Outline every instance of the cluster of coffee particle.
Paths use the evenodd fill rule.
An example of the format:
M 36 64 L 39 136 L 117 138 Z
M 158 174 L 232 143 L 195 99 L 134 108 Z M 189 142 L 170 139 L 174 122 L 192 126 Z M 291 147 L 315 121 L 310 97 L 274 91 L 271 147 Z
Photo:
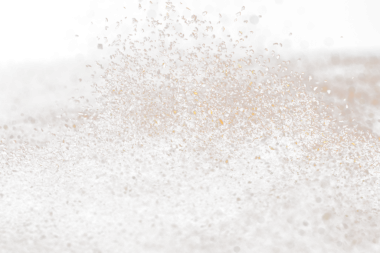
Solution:
M 33 238 L 34 246 L 78 252 L 95 247 L 90 251 L 117 252 L 121 249 L 133 252 L 145 252 L 158 249 L 162 252 L 222 252 L 229 248 L 235 252 L 270 251 L 303 252 L 312 247 L 333 252 L 346 252 L 354 247 L 375 248 L 378 241 L 378 180 L 376 176 L 379 160 L 379 140 L 377 136 L 356 126 L 350 126 L 336 116 L 337 107 L 323 101 L 311 85 L 312 78 L 294 68 L 276 52 L 281 43 L 257 49 L 248 21 L 242 18 L 248 10 L 244 6 L 236 15 L 234 25 L 245 28 L 228 33 L 221 14 L 218 21 L 208 20 L 209 14 L 196 15 L 183 5 L 188 16 L 178 16 L 177 7 L 167 1 L 161 14 L 139 4 L 136 16 L 123 20 L 132 27 L 126 35 L 119 26 L 114 42 L 109 35 L 98 48 L 104 50 L 114 49 L 107 60 L 100 60 L 88 66 L 97 67 L 94 78 L 100 74 L 100 81 L 94 81 L 93 91 L 97 96 L 96 104 L 83 106 L 74 117 L 72 112 L 64 111 L 45 126 L 33 129 L 40 142 L 19 137 L 19 128 L 3 125 L 1 129 L 0 151 L 1 183 L 7 187 L 0 194 L 6 212 L 18 214 L 17 219 L 7 219 L 5 223 L 8 230 L 6 245 L 21 245 L 19 240 Z M 30 228 L 30 234 L 20 235 L 20 231 L 25 231 Z M 106 32 L 112 32 L 111 25 L 107 23 Z M 257 23 L 256 16 L 250 23 Z
M 380 83 L 379 74 L 379 66 L 380 62 L 377 56 L 363 52 L 358 55 L 340 52 L 342 53 L 335 53 L 314 55 L 312 54 L 307 57 L 304 57 L 303 62 L 308 68 L 308 72 L 312 72 L 319 79 L 315 82 L 320 84 L 320 91 L 324 96 L 323 100 L 327 102 L 330 106 L 330 110 L 336 119 L 342 120 L 350 128 L 371 133 L 379 133 L 380 119 L 379 111 L 380 107 L 379 84 Z M 322 83 L 325 78 L 330 80 L 328 82 Z

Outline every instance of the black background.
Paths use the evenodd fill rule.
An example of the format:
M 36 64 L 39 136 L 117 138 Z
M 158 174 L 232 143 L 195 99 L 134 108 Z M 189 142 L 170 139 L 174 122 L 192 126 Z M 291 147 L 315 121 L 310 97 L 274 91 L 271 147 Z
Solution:
M 211 16 L 215 16 L 220 12 L 233 19 L 235 14 L 243 4 L 247 7 L 244 15 L 264 15 L 254 29 L 257 35 L 256 39 L 264 45 L 276 41 L 284 42 L 286 46 L 284 50 L 298 50 L 302 51 L 324 49 L 362 49 L 377 48 L 380 44 L 380 21 L 379 17 L 380 1 L 348 1 L 332 0 L 328 1 L 254 0 L 196 0 L 192 1 L 181 1 L 187 6 L 191 7 L 195 13 L 199 14 L 203 10 L 208 10 Z M 67 0 L 65 1 L 12 1 L 2 6 L 1 25 L 1 55 L 0 64 L 7 64 L 16 62 L 45 61 L 66 58 L 86 58 L 95 51 L 97 42 L 95 36 L 104 33 L 104 17 L 110 17 L 109 25 L 113 31 L 115 21 L 127 15 L 131 17 L 138 14 L 137 5 L 137 0 L 116 1 L 110 0 Z M 143 0 L 144 6 L 149 7 L 148 0 Z M 226 27 L 234 27 L 231 21 Z M 293 32 L 294 36 L 288 37 L 289 32 Z M 165 1 L 158 1 L 162 7 Z M 90 21 L 94 21 L 94 25 L 90 26 Z M 79 33 L 80 37 L 76 39 L 75 35 Z M 173 1 L 178 6 L 179 1 Z M 126 11 L 121 6 L 127 6 Z M 339 38 L 344 35 L 344 39 Z

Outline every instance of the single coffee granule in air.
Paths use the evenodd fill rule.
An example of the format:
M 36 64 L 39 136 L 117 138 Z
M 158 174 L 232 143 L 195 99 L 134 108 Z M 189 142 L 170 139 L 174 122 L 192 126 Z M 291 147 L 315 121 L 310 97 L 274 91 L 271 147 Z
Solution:
M 24 117 L 24 130 L 14 124 L 2 124 L 0 144 L 0 217 L 1 227 L 0 252 L 256 252 L 379 252 L 379 150 L 380 140 L 377 134 L 350 118 L 351 106 L 357 100 L 367 100 L 376 106 L 378 100 L 350 87 L 347 101 L 331 101 L 337 88 L 321 76 L 311 75 L 306 64 L 300 67 L 297 60 L 280 55 L 284 41 L 273 42 L 261 48 L 257 42 L 255 27 L 266 21 L 264 16 L 244 6 L 227 13 L 216 13 L 211 6 L 204 10 L 194 10 L 182 2 L 138 1 L 128 7 L 134 9 L 135 16 L 124 17 L 114 23 L 106 19 L 95 48 L 108 56 L 85 65 L 92 73 L 92 93 L 96 99 L 92 105 L 82 97 L 69 99 L 75 109 L 61 111 L 53 120 Z M 330 68 L 345 60 L 333 56 Z M 323 43 L 331 46 L 335 41 L 328 37 Z M 276 5 L 285 4 L 283 0 L 275 0 Z M 370 64 L 378 67 L 379 63 L 374 59 Z M 86 77 L 74 77 L 81 82 Z

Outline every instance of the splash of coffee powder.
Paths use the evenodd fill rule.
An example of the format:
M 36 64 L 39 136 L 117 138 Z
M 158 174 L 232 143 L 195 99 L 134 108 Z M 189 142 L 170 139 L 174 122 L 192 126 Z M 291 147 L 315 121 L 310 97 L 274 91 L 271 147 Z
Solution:
M 92 84 L 95 102 L 91 103 L 83 97 L 71 99 L 82 107 L 53 111 L 49 121 L 33 125 L 34 131 L 26 131 L 32 119 L 24 120 L 24 126 L 3 125 L 0 131 L 0 247 L 2 252 L 300 252 L 374 252 L 380 249 L 377 206 L 379 140 L 377 134 L 360 129 L 352 122 L 347 125 L 329 108 L 328 86 L 318 88 L 315 79 L 297 71 L 298 65 L 281 59 L 277 52 L 267 49 L 259 56 L 246 41 L 252 33 L 248 28 L 228 37 L 227 41 L 215 35 L 216 31 L 226 31 L 220 22 L 207 21 L 207 11 L 198 16 L 188 7 L 167 2 L 161 18 L 123 18 L 115 24 L 117 29 L 130 23 L 134 30 L 124 38 L 118 35 L 115 41 L 99 41 L 98 49 L 114 48 L 107 62 L 97 61 L 95 66 L 102 79 Z M 240 20 L 242 8 L 234 21 L 246 24 L 247 20 Z M 359 116 L 360 112 L 347 106 L 342 112 L 349 108 Z M 186 15 L 176 14 L 180 7 Z M 139 3 L 138 8 L 145 12 L 145 7 Z

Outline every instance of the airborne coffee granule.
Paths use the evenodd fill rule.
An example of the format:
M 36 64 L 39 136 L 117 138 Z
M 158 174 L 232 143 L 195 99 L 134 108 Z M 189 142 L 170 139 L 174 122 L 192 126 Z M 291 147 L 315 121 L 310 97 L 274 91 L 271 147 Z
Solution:
M 101 37 L 94 47 L 111 54 L 85 66 L 94 70 L 92 91 L 96 99 L 95 104 L 84 103 L 84 98 L 71 98 L 77 111 L 63 111 L 45 128 L 32 125 L 33 139 L 20 138 L 22 131 L 9 125 L 2 125 L 1 156 L 0 219 L 3 230 L 0 249 L 9 252 L 379 252 L 378 201 L 379 137 L 350 119 L 349 102 L 334 103 L 331 85 L 305 71 L 307 65 L 299 66 L 298 60 L 281 55 L 282 40 L 263 47 L 256 43 L 255 26 L 264 21 L 264 17 L 243 6 L 226 14 L 212 14 L 212 8 L 198 12 L 181 3 L 140 1 L 131 7 L 135 9 L 135 17 L 126 17 L 114 24 L 107 19 L 103 30 L 114 34 Z M 356 90 L 351 88 L 350 103 L 357 99 Z M 339 64 L 341 59 L 334 58 L 330 66 Z M 125 24 L 129 28 L 127 33 L 122 29 Z

